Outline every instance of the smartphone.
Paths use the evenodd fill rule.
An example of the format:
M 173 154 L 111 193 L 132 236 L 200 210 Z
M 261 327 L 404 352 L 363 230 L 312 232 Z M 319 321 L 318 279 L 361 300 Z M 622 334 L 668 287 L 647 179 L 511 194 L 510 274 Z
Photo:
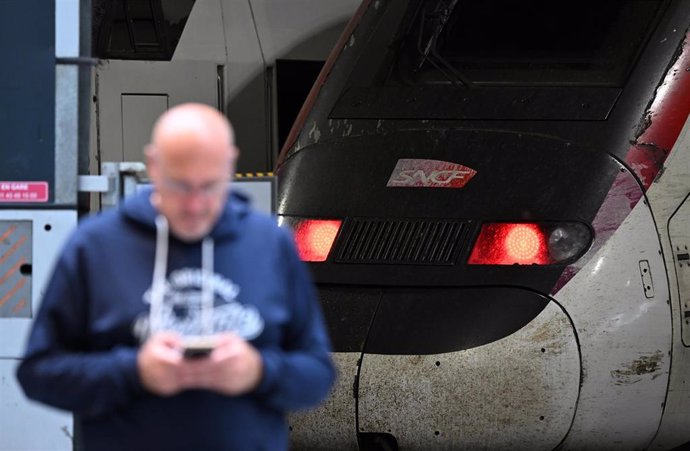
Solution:
M 200 358 L 207 357 L 213 350 L 215 346 L 215 337 L 211 336 L 194 336 L 186 339 L 184 343 L 183 354 L 184 358 Z
M 206 357 L 215 349 L 211 346 L 196 346 L 192 345 L 190 346 L 185 346 L 183 352 L 183 356 L 186 358 L 201 358 Z

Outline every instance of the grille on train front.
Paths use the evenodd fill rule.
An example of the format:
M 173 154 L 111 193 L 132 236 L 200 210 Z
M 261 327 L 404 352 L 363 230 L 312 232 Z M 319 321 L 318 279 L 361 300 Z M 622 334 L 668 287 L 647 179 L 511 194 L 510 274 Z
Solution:
M 409 220 L 371 219 L 349 218 L 344 224 L 337 244 L 335 261 L 341 263 L 398 264 L 450 265 L 454 263 L 465 229 L 465 223 L 455 220 Z

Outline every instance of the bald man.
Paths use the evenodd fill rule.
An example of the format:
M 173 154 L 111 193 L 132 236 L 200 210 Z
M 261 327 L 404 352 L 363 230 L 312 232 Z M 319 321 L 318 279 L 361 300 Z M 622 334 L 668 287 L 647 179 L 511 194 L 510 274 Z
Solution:
M 16 373 L 27 397 L 74 413 L 81 432 L 82 447 L 87 451 L 132 450 L 287 450 L 286 412 L 316 405 L 326 396 L 334 378 L 329 342 L 316 296 L 308 273 L 298 258 L 289 233 L 276 226 L 274 219 L 251 210 L 246 198 L 228 189 L 238 153 L 230 124 L 220 112 L 201 104 L 184 104 L 169 110 L 157 121 L 145 153 L 152 186 L 127 199 L 120 208 L 82 221 L 58 260 L 31 332 L 26 354 Z
M 233 143 L 232 129 L 223 115 L 206 105 L 190 104 L 174 108 L 160 118 L 152 132 L 152 144 L 147 147 L 146 152 L 148 175 L 156 188 L 152 200 L 157 209 L 166 217 L 174 234 L 180 239 L 192 241 L 199 240 L 209 232 L 223 209 L 226 198 L 229 174 L 233 173 L 238 152 Z

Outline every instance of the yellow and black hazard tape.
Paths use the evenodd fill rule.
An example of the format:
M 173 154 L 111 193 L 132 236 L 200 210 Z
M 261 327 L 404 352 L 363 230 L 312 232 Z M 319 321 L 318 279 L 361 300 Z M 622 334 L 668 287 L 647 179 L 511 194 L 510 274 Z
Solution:
M 249 173 L 235 173 L 234 177 L 237 179 L 244 178 L 249 178 L 266 177 L 270 177 L 274 176 L 274 172 L 253 172 Z

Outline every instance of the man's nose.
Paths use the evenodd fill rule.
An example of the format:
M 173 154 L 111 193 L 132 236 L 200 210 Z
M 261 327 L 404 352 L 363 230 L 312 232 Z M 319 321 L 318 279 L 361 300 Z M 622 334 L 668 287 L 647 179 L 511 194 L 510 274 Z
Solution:
M 187 194 L 184 201 L 185 205 L 185 209 L 190 212 L 194 212 L 195 213 L 203 210 L 205 202 L 205 197 L 202 191 L 196 190 Z

